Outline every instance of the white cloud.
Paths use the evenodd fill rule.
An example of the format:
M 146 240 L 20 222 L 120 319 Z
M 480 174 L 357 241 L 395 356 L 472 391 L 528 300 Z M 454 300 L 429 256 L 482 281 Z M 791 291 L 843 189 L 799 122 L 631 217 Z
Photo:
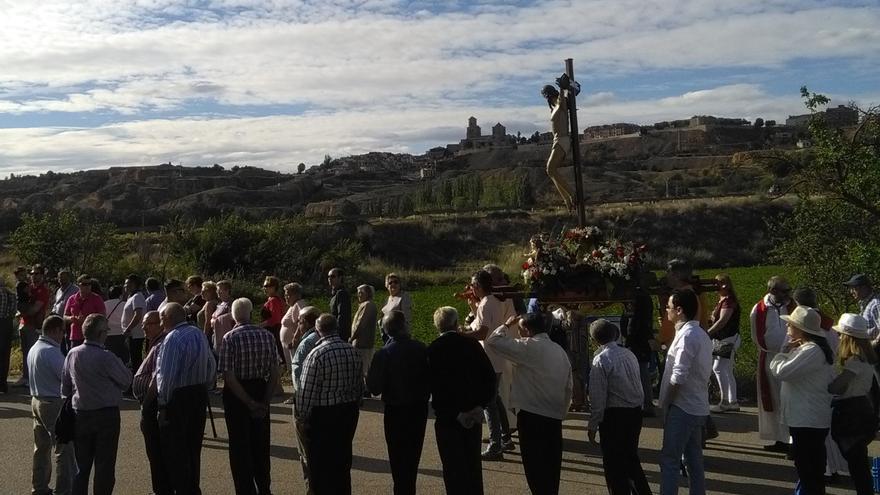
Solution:
M 0 161 L 10 171 L 70 170 L 125 165 L 147 165 L 170 161 L 186 165 L 245 164 L 290 171 L 299 162 L 318 164 L 326 153 L 336 157 L 372 151 L 385 151 L 422 153 L 426 148 L 462 139 L 469 115 L 477 116 L 485 134 L 495 121 L 503 122 L 511 134 L 521 130 L 524 135 L 548 130 L 548 108 L 543 105 L 503 107 L 437 106 L 415 106 L 400 110 L 379 105 L 362 111 L 310 112 L 300 116 L 274 116 L 250 118 L 191 118 L 136 121 L 91 128 L 56 128 L 0 129 Z M 614 122 L 651 123 L 662 120 L 686 118 L 701 114 L 735 117 L 774 119 L 781 122 L 789 115 L 805 112 L 803 105 L 796 95 L 779 98 L 768 94 L 757 85 L 741 84 L 695 91 L 659 100 L 619 101 L 612 99 L 589 106 L 580 105 L 579 122 L 583 126 Z M 845 103 L 848 98 L 835 96 L 833 103 Z M 880 94 L 859 101 L 880 101 Z

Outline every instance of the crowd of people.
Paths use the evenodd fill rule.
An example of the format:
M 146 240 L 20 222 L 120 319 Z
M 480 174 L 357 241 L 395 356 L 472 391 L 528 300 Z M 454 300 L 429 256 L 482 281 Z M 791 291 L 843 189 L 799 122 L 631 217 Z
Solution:
M 283 391 L 280 376 L 290 374 L 293 393 L 284 403 L 291 405 L 302 473 L 311 494 L 351 493 L 352 444 L 364 398 L 379 397 L 384 405 L 384 430 L 394 494 L 415 494 L 430 405 L 447 494 L 483 494 L 483 463 L 498 461 L 517 446 L 511 437 L 516 433 L 527 483 L 533 494 L 558 494 L 563 451 L 562 425 L 579 393 L 589 398 L 588 440 L 600 445 L 607 488 L 612 495 L 651 493 L 638 452 L 644 417 L 662 417 L 661 494 L 676 494 L 684 475 L 691 495 L 705 493 L 703 443 L 717 433 L 710 415 L 739 411 L 734 362 L 743 340 L 740 331 L 741 305 L 730 276 L 720 274 L 713 279 L 719 298 L 713 309 L 687 261 L 670 261 L 665 281 L 669 290 L 654 300 L 644 288 L 637 288 L 629 324 L 619 326 L 604 318 L 588 323 L 589 337 L 595 347 L 588 376 L 580 375 L 578 333 L 587 329 L 586 319 L 562 318 L 568 332 L 556 333 L 560 323 L 541 302 L 503 295 L 507 280 L 501 268 L 490 264 L 473 274 L 466 296 L 471 312 L 463 319 L 452 306 L 437 307 L 432 319 L 439 335 L 428 345 L 412 338 L 413 303 L 396 273 L 386 276 L 387 301 L 379 308 L 372 285 L 358 285 L 353 307 L 342 268 L 328 271 L 329 313 L 307 303 L 302 285 L 267 275 L 262 284 L 266 302 L 258 309 L 249 298 L 234 298 L 231 280 L 207 281 L 198 276 L 164 282 L 131 274 L 122 285 L 105 288 L 87 274 L 57 273 L 57 285 L 50 290 L 43 266 L 15 270 L 16 286 L 0 289 L 0 392 L 6 393 L 15 317 L 23 360 L 22 377 L 11 386 L 29 388 L 34 423 L 33 494 L 76 494 L 113 492 L 123 398 L 140 401 L 142 434 L 153 490 L 156 495 L 200 493 L 202 443 L 211 393 L 220 395 L 229 439 L 229 465 L 235 494 L 271 494 L 270 405 Z M 873 492 L 867 448 L 877 430 L 880 395 L 876 372 L 880 301 L 866 275 L 857 275 L 844 282 L 860 306 L 860 313 L 843 313 L 836 323 L 820 311 L 814 289 L 792 289 L 783 277 L 772 277 L 750 315 L 751 339 L 757 349 L 757 401 L 760 438 L 769 442 L 764 449 L 789 454 L 798 473 L 798 494 L 823 494 L 827 478 L 848 471 L 859 495 Z M 717 382 L 719 401 L 710 405 L 709 382 Z M 483 420 L 488 428 L 488 445 L 482 449 Z M 659 330 L 655 331 L 654 308 L 659 309 Z

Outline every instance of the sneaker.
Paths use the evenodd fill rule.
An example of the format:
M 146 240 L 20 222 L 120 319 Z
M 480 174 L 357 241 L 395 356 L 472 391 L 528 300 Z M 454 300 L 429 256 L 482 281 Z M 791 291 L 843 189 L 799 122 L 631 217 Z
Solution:
M 725 412 L 725 410 L 722 405 L 711 405 L 709 409 L 711 413 L 721 413 Z
M 485 461 L 501 461 L 504 459 L 503 452 L 499 450 L 500 451 L 495 451 L 488 449 L 481 453 L 481 459 Z
M 516 447 L 512 439 L 508 439 L 508 440 L 503 442 L 502 445 L 502 451 L 514 451 Z

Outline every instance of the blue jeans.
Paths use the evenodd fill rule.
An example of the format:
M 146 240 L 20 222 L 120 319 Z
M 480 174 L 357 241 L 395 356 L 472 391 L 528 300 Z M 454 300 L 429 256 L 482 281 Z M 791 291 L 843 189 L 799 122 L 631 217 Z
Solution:
M 502 373 L 496 373 L 495 392 L 494 397 L 491 399 L 484 412 L 490 435 L 490 442 L 487 450 L 494 452 L 498 452 L 502 451 L 504 443 L 510 441 L 511 436 L 507 414 L 499 393 L 500 384 Z
M 682 455 L 688 470 L 690 495 L 705 495 L 705 480 L 702 447 L 702 429 L 708 416 L 699 416 L 688 414 L 678 407 L 673 405 L 668 408 L 665 420 L 662 449 L 660 457 L 661 479 L 661 495 L 677 495 Z

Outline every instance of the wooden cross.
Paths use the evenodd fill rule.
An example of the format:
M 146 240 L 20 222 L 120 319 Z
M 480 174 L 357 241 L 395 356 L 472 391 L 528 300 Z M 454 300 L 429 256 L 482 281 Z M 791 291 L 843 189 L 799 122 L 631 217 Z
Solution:
M 568 90 L 568 109 L 570 124 L 570 133 L 572 156 L 572 162 L 574 173 L 576 199 L 576 204 L 578 216 L 578 223 L 581 228 L 586 227 L 586 221 L 584 201 L 584 196 L 579 146 L 580 134 L 577 117 L 576 95 L 573 90 Z M 573 64 L 573 59 L 569 58 L 565 60 L 565 72 L 571 81 L 575 82 Z

